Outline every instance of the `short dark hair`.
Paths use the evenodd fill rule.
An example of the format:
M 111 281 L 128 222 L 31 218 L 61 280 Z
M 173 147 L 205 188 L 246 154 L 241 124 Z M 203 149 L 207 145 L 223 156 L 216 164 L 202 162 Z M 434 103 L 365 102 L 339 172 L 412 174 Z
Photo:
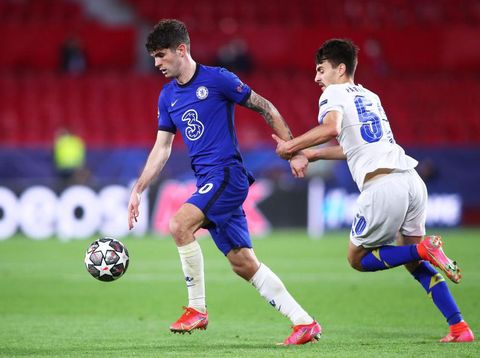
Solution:
M 332 65 L 335 68 L 342 63 L 346 65 L 346 71 L 349 76 L 353 76 L 356 68 L 357 62 L 357 57 L 359 49 L 351 40 L 345 39 L 330 39 L 323 43 L 321 47 L 317 50 L 316 55 L 316 64 L 319 64 L 326 60 L 328 60 Z
M 148 35 L 146 44 L 145 45 L 149 53 L 162 49 L 176 49 L 179 45 L 183 43 L 187 45 L 188 51 L 190 47 L 190 38 L 185 24 L 179 20 L 173 19 L 163 19 L 154 26 L 153 31 Z

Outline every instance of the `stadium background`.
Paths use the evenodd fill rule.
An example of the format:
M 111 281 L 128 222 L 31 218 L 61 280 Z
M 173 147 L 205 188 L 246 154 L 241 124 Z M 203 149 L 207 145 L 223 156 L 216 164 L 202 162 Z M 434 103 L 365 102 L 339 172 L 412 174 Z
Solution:
M 419 169 L 430 190 L 429 233 L 441 225 L 449 255 L 459 260 L 464 277 L 461 284 L 449 286 L 474 332 L 479 337 L 480 274 L 478 270 L 480 210 L 480 119 L 477 108 L 480 98 L 480 1 L 468 0 L 304 0 L 285 3 L 272 0 L 187 0 L 174 2 L 151 0 L 0 0 L 0 278 L 0 356 L 64 356 L 241 357 L 375 357 L 477 357 L 479 344 L 442 345 L 435 342 L 448 332 L 444 320 L 416 282 L 402 268 L 369 274 L 353 271 L 344 258 L 356 189 L 344 162 L 313 166 L 308 180 L 293 180 L 286 164 L 275 156 L 269 129 L 259 115 L 237 107 L 236 126 L 245 162 L 258 178 L 245 205 L 253 233 L 266 238 L 254 241 L 257 255 L 276 272 L 299 302 L 320 321 L 325 332 L 319 344 L 286 349 L 273 345 L 289 333 L 288 321 L 268 306 L 249 285 L 236 276 L 210 239 L 200 240 L 204 256 L 210 322 L 208 330 L 187 336 L 171 335 L 167 326 L 177 318 L 186 297 L 177 251 L 166 233 L 167 218 L 192 190 L 192 176 L 182 142 L 176 137 L 174 152 L 163 174 L 142 201 L 143 214 L 133 235 L 122 238 L 131 253 L 131 264 L 126 275 L 111 285 L 90 278 L 83 265 L 84 251 L 93 238 L 106 234 L 118 237 L 126 236 L 126 209 L 130 185 L 141 169 L 156 134 L 156 101 L 164 79 L 145 52 L 143 43 L 150 27 L 162 17 L 176 17 L 186 22 L 191 32 L 193 58 L 204 64 L 218 63 L 218 52 L 229 55 L 233 44 L 248 47 L 249 59 L 232 63 L 241 78 L 278 107 L 296 135 L 315 125 L 320 89 L 314 82 L 313 53 L 329 37 L 350 37 L 362 48 L 356 81 L 379 93 L 398 142 L 421 163 Z M 87 149 L 86 166 L 69 186 L 57 176 L 52 151 L 57 131 L 66 128 L 84 139 Z M 86 70 L 62 71 L 60 50 L 67 39 L 76 39 L 86 55 Z M 324 232 L 323 240 L 310 240 Z
M 159 18 L 176 17 L 186 22 L 191 34 L 193 58 L 204 64 L 222 64 L 234 71 L 256 91 L 272 101 L 279 108 L 296 136 L 315 125 L 320 90 L 314 82 L 314 52 L 324 40 L 333 37 L 352 38 L 361 48 L 356 81 L 380 94 L 397 141 L 420 162 L 419 170 L 431 192 L 429 226 L 480 225 L 480 167 L 480 116 L 477 108 L 480 98 L 478 34 L 480 27 L 480 3 L 474 0 L 452 1 L 357 1 L 353 0 L 327 1 L 306 0 L 283 6 L 272 0 L 240 1 L 187 0 L 179 3 L 150 0 L 101 1 L 1 0 L 0 5 L 0 31 L 3 41 L 0 59 L 0 167 L 1 198 L 0 235 L 4 240 L 19 230 L 34 238 L 88 236 L 99 230 L 105 234 L 123 236 L 127 234 L 124 222 L 128 191 L 128 187 L 141 170 L 156 133 L 156 100 L 165 79 L 155 69 L 144 49 L 145 36 Z M 259 180 L 258 194 L 252 203 L 252 231 L 260 236 L 273 227 L 308 227 L 315 237 L 325 229 L 348 227 L 353 213 L 351 209 L 357 190 L 344 163 L 320 163 L 311 167 L 309 180 L 297 181 L 292 178 L 285 163 L 275 156 L 269 129 L 260 116 L 243 108 L 236 108 L 236 127 L 245 162 Z M 160 180 L 149 193 L 148 215 L 137 235 L 151 230 L 166 234 L 165 219 L 184 198 L 192 177 L 183 144 L 177 134 L 174 152 Z M 77 183 L 92 189 L 62 196 L 65 191 L 56 174 L 52 151 L 56 131 L 64 127 L 84 139 L 87 147 L 86 171 Z M 77 43 L 86 58 L 86 66 L 68 71 L 62 68 L 61 47 L 71 39 Z M 170 191 L 161 190 L 166 179 L 169 184 Z M 96 194 L 108 185 L 108 194 Z

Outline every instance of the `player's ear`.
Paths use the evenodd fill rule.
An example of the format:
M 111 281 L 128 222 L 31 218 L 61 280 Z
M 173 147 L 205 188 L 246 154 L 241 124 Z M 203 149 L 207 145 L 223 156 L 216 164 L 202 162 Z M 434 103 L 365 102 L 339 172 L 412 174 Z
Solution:
M 181 55 L 183 56 L 186 55 L 187 51 L 187 47 L 186 44 L 182 44 L 184 43 L 180 44 L 177 48 L 177 52 Z
M 346 73 L 346 65 L 344 63 L 340 63 L 337 68 L 338 73 L 340 77 L 344 76 Z

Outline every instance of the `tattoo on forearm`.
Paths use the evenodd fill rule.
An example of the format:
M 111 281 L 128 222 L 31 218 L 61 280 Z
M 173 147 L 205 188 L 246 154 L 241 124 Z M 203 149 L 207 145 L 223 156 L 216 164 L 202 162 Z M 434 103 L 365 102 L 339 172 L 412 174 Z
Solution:
M 255 111 L 261 115 L 265 120 L 268 125 L 272 128 L 274 128 L 274 120 L 271 114 L 274 111 L 278 113 L 278 116 L 281 120 L 284 126 L 288 132 L 289 139 L 294 138 L 288 126 L 282 116 L 278 112 L 274 106 L 269 101 L 252 91 L 252 93 L 250 97 L 245 104 L 245 108 L 246 107 Z

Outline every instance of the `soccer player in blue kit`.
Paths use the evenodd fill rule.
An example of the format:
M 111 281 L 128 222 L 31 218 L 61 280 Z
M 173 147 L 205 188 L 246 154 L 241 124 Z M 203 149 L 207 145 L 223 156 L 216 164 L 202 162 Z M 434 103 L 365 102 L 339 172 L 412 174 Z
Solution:
M 293 322 L 293 331 L 281 344 L 288 345 L 302 344 L 317 341 L 321 333 L 321 327 L 292 297 L 280 279 L 263 263 L 258 260 L 253 250 L 242 205 L 254 180 L 252 176 L 243 165 L 234 128 L 234 105 L 239 104 L 260 113 L 276 135 L 284 139 L 292 138 L 290 130 L 277 110 L 270 102 L 254 92 L 234 74 L 223 68 L 206 66 L 196 63 L 190 55 L 190 39 L 185 25 L 177 20 L 167 19 L 159 22 L 148 36 L 146 48 L 155 61 L 155 65 L 166 77 L 174 80 L 165 85 L 160 94 L 158 105 L 158 131 L 156 141 L 150 153 L 143 171 L 133 188 L 128 207 L 128 223 L 131 230 L 139 214 L 140 195 L 160 173 L 169 157 L 175 132 L 180 132 L 189 153 L 192 168 L 197 180 L 197 189 L 169 221 L 169 228 L 177 246 L 188 290 L 188 304 L 180 318 L 169 327 L 172 332 L 189 333 L 193 330 L 207 328 L 208 320 L 205 298 L 204 268 L 202 251 L 194 235 L 201 228 L 207 228 L 217 246 L 227 258 L 234 272 L 253 285 L 265 300 Z M 297 155 L 291 160 L 306 163 L 307 159 L 302 155 Z

